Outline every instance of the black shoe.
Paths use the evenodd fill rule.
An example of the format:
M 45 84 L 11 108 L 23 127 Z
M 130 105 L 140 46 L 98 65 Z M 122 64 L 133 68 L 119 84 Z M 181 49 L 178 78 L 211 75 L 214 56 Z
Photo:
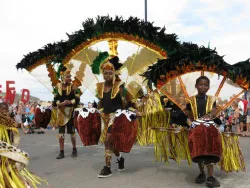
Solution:
M 111 176 L 112 175 L 111 168 L 106 166 L 103 167 L 105 168 L 103 168 L 98 176 L 98 178 L 106 178 Z
M 125 160 L 122 156 L 119 161 L 119 159 L 117 159 L 118 167 L 118 171 L 122 171 L 125 170 L 124 164 Z
M 212 176 L 210 177 L 208 177 L 206 182 L 206 186 L 211 188 L 216 187 L 220 187 L 220 183 L 217 179 Z
M 73 158 L 77 157 L 77 150 L 73 150 L 71 156 Z
M 206 181 L 206 177 L 205 173 L 201 173 L 196 177 L 195 182 L 195 183 L 200 184 L 204 183 Z
M 56 159 L 60 159 L 64 158 L 64 153 L 60 152 L 58 156 L 57 155 Z

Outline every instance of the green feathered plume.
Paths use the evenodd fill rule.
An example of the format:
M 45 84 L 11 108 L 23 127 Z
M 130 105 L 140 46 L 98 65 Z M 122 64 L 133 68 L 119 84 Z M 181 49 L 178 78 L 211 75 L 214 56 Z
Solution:
M 56 73 L 56 78 L 59 79 L 61 78 L 61 72 L 67 71 L 65 70 L 67 69 L 62 63 L 58 63 L 60 64 Z
M 58 95 L 59 94 L 57 89 L 54 87 L 53 90 L 52 94 L 54 95 Z
M 100 74 L 100 67 L 101 63 L 103 63 L 109 56 L 108 52 L 100 52 L 98 56 L 94 59 L 92 66 L 91 64 L 92 72 L 95 74 Z

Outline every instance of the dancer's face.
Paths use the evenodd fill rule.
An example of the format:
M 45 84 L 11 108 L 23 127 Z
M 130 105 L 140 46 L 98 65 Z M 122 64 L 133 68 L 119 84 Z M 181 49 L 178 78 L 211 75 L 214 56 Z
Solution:
M 71 75 L 70 74 L 66 74 L 64 77 L 64 81 L 66 85 L 67 84 L 71 83 L 72 79 L 71 81 Z
M 104 70 L 103 74 L 104 80 L 109 82 L 113 80 L 114 74 L 115 73 L 111 70 Z
M 205 79 L 201 79 L 196 85 L 196 87 L 198 91 L 199 94 L 206 94 L 206 93 L 209 89 L 209 84 L 208 80 Z

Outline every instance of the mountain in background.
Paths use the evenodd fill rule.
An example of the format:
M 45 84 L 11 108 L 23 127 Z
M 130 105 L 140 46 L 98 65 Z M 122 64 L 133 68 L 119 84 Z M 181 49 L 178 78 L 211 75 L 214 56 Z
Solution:
M 32 96 L 30 96 L 30 101 L 32 102 L 36 102 L 40 101 L 40 99 L 36 97 Z M 21 96 L 22 95 L 17 93 L 15 99 L 15 103 L 19 101 L 20 101 L 21 97 Z M 2 93 L 3 99 L 5 95 L 5 94 L 3 91 Z

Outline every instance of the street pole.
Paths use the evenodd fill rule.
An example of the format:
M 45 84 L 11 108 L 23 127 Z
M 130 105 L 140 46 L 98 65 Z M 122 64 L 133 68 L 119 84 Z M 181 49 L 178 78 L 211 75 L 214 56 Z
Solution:
M 145 0 L 145 22 L 147 22 L 147 0 Z

